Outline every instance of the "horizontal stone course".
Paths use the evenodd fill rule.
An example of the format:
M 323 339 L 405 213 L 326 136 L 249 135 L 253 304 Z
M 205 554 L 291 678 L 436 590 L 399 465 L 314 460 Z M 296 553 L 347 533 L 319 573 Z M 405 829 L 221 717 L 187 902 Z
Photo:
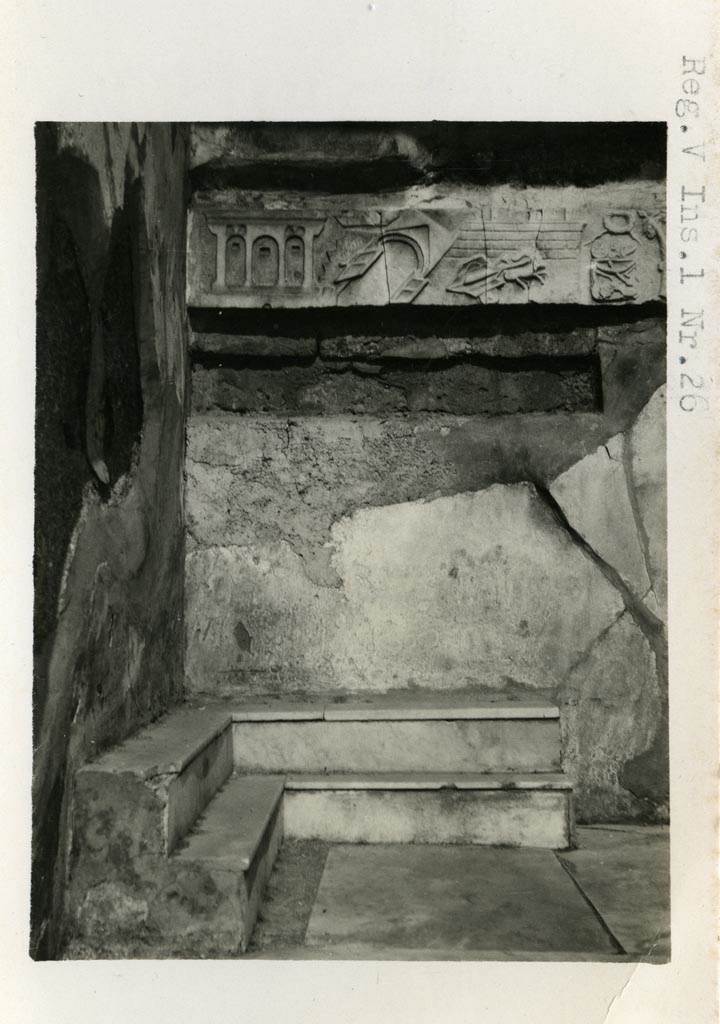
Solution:
M 421 696 L 396 694 L 367 695 L 362 699 L 310 703 L 306 704 L 278 701 L 271 703 L 243 703 L 237 706 L 229 705 L 232 722 L 333 721 L 456 720 L 552 719 L 560 717 L 558 707 L 536 698 L 513 702 L 500 698 L 481 701 L 477 697 L 461 694 L 426 694 Z
M 222 709 L 213 708 L 209 710 L 185 709 L 181 707 L 149 726 L 144 728 L 124 742 L 112 748 L 80 769 L 80 773 L 92 772 L 111 773 L 130 773 L 140 778 L 149 778 L 159 775 L 180 773 L 213 740 L 226 729 L 230 721 L 230 714 Z
M 287 772 L 458 771 L 549 771 L 560 767 L 560 732 L 558 719 L 462 720 L 351 720 L 288 722 L 234 722 L 235 770 L 246 772 Z
M 283 793 L 284 779 L 280 777 L 262 777 L 240 776 L 231 779 L 215 797 L 181 850 L 175 855 L 182 861 L 210 863 L 217 867 L 249 869 L 276 812 Z
M 357 195 L 348 197 L 228 193 L 194 197 L 188 228 L 188 306 L 236 309 L 404 305 L 455 306 L 541 303 L 630 304 L 661 300 L 664 295 L 664 188 L 661 182 L 637 182 L 584 190 L 540 189 L 531 194 L 510 188 L 449 190 L 436 202 L 421 202 L 417 196 L 382 197 Z
M 303 338 L 251 335 L 229 332 L 190 331 L 190 350 L 195 354 L 212 354 L 237 356 L 254 359 L 279 358 L 314 358 L 318 353 L 318 342 L 313 338 Z
M 156 853 L 170 853 L 233 770 L 231 716 L 225 711 L 179 710 L 83 767 L 75 774 L 76 833 L 88 836 L 100 828 L 106 834 L 106 843 L 149 843 Z M 136 818 L 140 808 L 144 808 L 142 826 Z M 138 855 L 144 851 L 138 846 Z
M 396 771 L 361 774 L 335 773 L 288 775 L 285 779 L 285 791 L 304 790 L 312 791 L 377 790 L 411 790 L 434 791 L 446 789 L 481 791 L 508 790 L 572 790 L 572 784 L 567 776 L 558 772 L 516 773 L 486 772 L 465 773 L 437 772 L 405 772 Z
M 362 415 L 430 412 L 457 415 L 503 415 L 537 412 L 591 412 L 600 408 L 601 394 L 600 362 L 596 356 L 552 357 L 542 364 L 524 357 L 506 361 L 489 358 L 480 362 L 471 360 L 422 362 L 396 361 L 391 365 L 315 361 L 306 365 L 280 364 L 275 367 L 196 366 L 193 372 L 193 409 L 201 413 L 213 408 L 238 413 L 334 415 L 346 413 Z
M 287 789 L 284 800 L 285 831 L 288 837 L 336 842 L 373 843 L 450 843 L 527 846 L 565 848 L 571 845 L 570 810 L 571 795 L 566 792 L 540 791 L 491 791 L 443 789 L 404 790 L 387 789 L 311 790 Z

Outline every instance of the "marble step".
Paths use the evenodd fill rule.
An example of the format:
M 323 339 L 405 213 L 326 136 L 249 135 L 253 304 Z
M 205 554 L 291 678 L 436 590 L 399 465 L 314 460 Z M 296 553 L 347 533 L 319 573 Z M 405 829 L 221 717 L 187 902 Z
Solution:
M 285 781 L 282 776 L 234 776 L 218 792 L 196 824 L 174 855 L 178 860 L 186 863 L 204 862 L 221 869 L 249 871 L 267 847 L 270 834 L 282 830 L 281 800 Z
M 451 843 L 522 846 L 567 849 L 573 842 L 571 781 L 561 773 L 502 773 L 380 772 L 376 773 L 292 774 L 285 779 L 284 812 L 285 833 L 288 837 L 350 843 Z
M 203 955 L 230 955 L 246 949 L 260 908 L 263 893 L 283 838 L 283 778 L 242 776 L 231 778 L 212 800 L 194 828 L 168 862 L 169 885 L 165 886 L 160 897 L 170 908 L 167 919 L 177 936 L 176 943 L 187 956 L 190 950 L 201 950 Z
M 236 771 L 282 773 L 416 771 L 480 772 L 497 771 L 540 772 L 560 769 L 560 728 L 558 708 L 546 703 L 479 702 L 437 699 L 433 702 L 377 701 L 338 704 L 247 706 L 232 711 L 234 762 Z
M 145 853 L 168 855 L 232 772 L 233 760 L 231 717 L 227 710 L 180 708 L 79 769 L 75 779 L 75 828 L 94 828 L 97 815 L 102 815 L 105 829 L 128 842 L 128 850 L 133 850 L 140 843 Z

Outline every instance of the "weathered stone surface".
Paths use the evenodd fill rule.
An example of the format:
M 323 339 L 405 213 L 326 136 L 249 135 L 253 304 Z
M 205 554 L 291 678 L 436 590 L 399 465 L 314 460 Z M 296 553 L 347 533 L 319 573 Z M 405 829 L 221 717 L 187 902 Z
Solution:
M 628 438 L 628 445 L 630 456 L 630 472 L 633 483 L 634 495 L 640 526 L 640 536 L 644 546 L 647 563 L 657 604 L 657 612 L 666 622 L 667 618 L 667 497 L 666 472 L 666 387 L 658 389 L 641 413 Z
M 663 694 L 655 658 L 650 642 L 626 611 L 593 643 L 567 674 L 559 692 L 563 727 L 564 769 L 573 780 L 577 796 L 578 813 L 582 821 L 620 820 L 645 815 L 649 805 L 623 788 L 618 777 L 624 764 L 651 746 L 659 729 L 663 728 Z M 662 780 L 658 778 L 658 790 L 662 790 Z
M 355 951 L 349 954 L 374 959 L 391 951 L 404 960 L 408 950 L 422 950 L 427 959 L 441 956 L 454 959 L 468 954 L 481 961 L 484 952 L 497 956 L 581 952 L 595 957 L 617 953 L 616 947 L 552 852 L 538 850 L 501 850 L 434 846 L 402 847 L 341 846 L 330 850 L 307 932 L 307 942 L 315 956 L 323 947 Z
M 308 579 L 299 556 L 285 543 L 193 550 L 188 556 L 188 681 L 191 689 L 249 693 L 277 689 L 390 689 L 415 685 L 449 689 L 472 685 L 501 687 L 511 680 L 536 688 L 554 687 L 592 641 L 623 609 L 619 595 L 558 525 L 531 486 L 493 487 L 480 493 L 364 510 L 335 524 L 331 531 L 330 563 L 340 588 L 316 586 Z M 240 619 L 252 638 L 250 650 L 240 650 L 233 631 Z
M 177 854 L 178 859 L 186 863 L 197 861 L 212 862 L 215 867 L 250 869 L 275 819 L 280 818 L 279 807 L 282 797 L 284 780 L 282 776 L 253 776 L 244 775 L 232 778 L 217 795 L 186 844 Z
M 393 126 L 382 128 L 348 124 L 341 127 L 318 124 L 293 124 L 291 133 L 286 125 L 269 123 L 254 125 L 193 123 L 190 168 L 223 169 L 238 172 L 248 169 L 271 171 L 283 166 L 310 168 L 314 173 L 323 168 L 349 168 L 352 172 L 359 165 L 389 166 L 400 177 L 404 168 L 419 172 L 431 162 L 431 154 L 412 132 Z
M 597 332 L 597 340 L 616 346 L 659 344 L 664 345 L 666 341 L 666 321 L 658 319 L 640 319 L 635 321 L 627 320 L 614 324 L 605 324 L 598 327 Z
M 627 825 L 624 829 L 600 828 L 578 828 L 578 849 L 559 854 L 575 879 L 627 953 L 642 956 L 653 955 L 664 960 L 670 959 L 670 849 L 668 829 L 650 826 L 640 827 Z
M 218 869 L 202 863 L 186 864 L 174 859 L 162 863 L 152 856 L 133 861 L 133 874 L 88 885 L 70 923 L 71 932 L 65 955 L 67 959 L 142 958 L 181 958 L 230 957 L 240 953 L 246 941 L 246 923 L 248 916 L 248 893 L 243 889 L 243 870 Z
M 447 496 L 488 487 L 495 481 L 537 480 L 548 487 L 558 476 L 622 432 L 625 436 L 664 376 L 664 323 L 653 319 L 602 328 L 603 413 L 582 415 L 545 414 L 463 418 L 442 414 L 349 417 L 195 414 L 189 423 L 187 512 L 189 529 L 188 602 L 201 619 L 189 632 L 188 666 L 194 688 L 261 694 L 353 688 L 356 665 L 380 661 L 368 626 L 361 629 L 362 640 L 353 648 L 357 608 L 338 564 L 335 524 L 363 509 Z M 662 752 L 642 775 L 646 783 L 640 803 L 614 782 L 588 797 L 590 812 L 610 816 L 663 813 L 664 800 L 652 779 L 662 772 Z M 432 582 L 421 597 L 429 621 L 443 622 L 449 615 L 443 590 Z M 483 684 L 480 671 L 453 678 L 454 667 L 425 683 L 431 686 Z M 482 640 L 485 629 L 484 617 L 471 619 L 471 604 L 460 613 L 461 628 Z M 631 660 L 617 667 L 618 684 L 633 692 Z M 460 537 L 470 529 L 450 502 L 448 516 Z M 296 637 L 295 670 L 284 668 L 289 633 Z M 386 533 L 382 507 L 372 511 L 379 538 Z M 408 574 L 415 573 L 420 547 L 406 552 Z M 384 552 L 369 545 L 363 559 L 377 565 Z M 277 653 L 261 637 L 284 636 Z M 588 629 L 589 646 L 609 620 Z M 548 684 L 551 689 L 563 680 L 564 664 Z M 513 646 L 512 613 L 503 620 Z M 607 583 L 620 613 L 623 598 Z M 402 644 L 415 642 L 405 636 L 391 654 L 399 658 Z M 374 349 L 366 352 L 369 363 L 380 357 Z M 584 790 L 578 806 L 585 818 Z M 443 642 L 455 635 L 452 624 Z M 618 769 L 625 778 L 628 761 Z M 215 608 L 212 589 L 220 594 Z M 646 604 L 653 611 L 652 592 Z M 232 577 L 245 580 L 238 588 Z
M 526 185 L 574 183 L 585 186 L 610 181 L 662 178 L 665 172 L 665 135 L 662 124 L 619 122 L 602 125 L 602 145 L 598 145 L 598 126 L 592 123 L 492 122 L 433 122 L 324 123 L 191 123 L 191 177 L 197 188 L 233 185 L 256 188 L 293 187 L 301 189 L 330 187 L 334 191 L 376 191 L 411 180 L 484 182 L 519 181 Z
M 35 721 L 32 952 L 38 958 L 57 956 L 61 939 L 71 787 L 75 771 L 85 760 L 154 718 L 180 697 L 183 678 L 183 479 L 186 348 L 184 272 L 186 130 L 169 124 L 93 124 L 39 125 L 38 130 L 38 359 L 36 449 L 36 518 Z
M 665 446 L 665 387 L 657 390 L 627 434 L 614 436 L 593 453 L 571 467 L 552 482 L 549 488 L 570 524 L 610 568 L 618 573 L 638 600 L 643 601 L 650 611 L 666 619 L 667 611 L 666 455 Z
M 119 843 L 145 843 L 142 852 L 170 853 L 233 770 L 232 734 L 229 715 L 226 711 L 179 710 L 77 771 L 74 794 L 76 821 L 85 821 L 85 830 L 106 833 L 110 830 L 120 837 Z
M 248 335 L 244 334 L 201 331 L 192 331 L 190 337 L 190 347 L 192 352 L 238 356 L 255 359 L 278 358 L 314 358 L 318 353 L 318 342 L 313 338 L 303 338 Z
M 416 363 L 390 367 L 376 364 L 314 362 L 303 366 L 292 365 L 268 369 L 196 368 L 193 373 L 193 409 L 202 412 L 212 408 L 236 412 L 287 413 L 291 415 L 383 414 L 430 412 L 458 415 L 503 414 L 558 411 L 581 412 L 597 410 L 600 399 L 599 362 L 591 357 L 573 360 L 561 359 L 550 361 L 543 367 L 520 359 L 509 365 L 491 360 L 437 365 L 431 370 Z
M 294 203 L 296 196 L 249 193 L 195 198 L 188 228 L 188 305 L 233 308 L 337 306 L 403 304 L 440 305 L 552 303 L 607 304 L 648 302 L 664 297 L 664 281 L 658 237 L 643 231 L 649 219 L 664 220 L 664 192 L 660 183 L 636 183 L 632 188 L 611 186 L 580 191 L 570 207 L 563 204 L 565 189 L 548 189 L 522 199 L 510 189 L 476 189 L 469 202 L 461 189 L 434 205 L 400 203 L 396 206 L 389 198 L 316 196 Z
M 162 778 L 153 789 L 127 773 L 108 779 L 97 773 L 81 771 L 75 809 L 75 854 L 68 901 L 68 958 L 129 957 L 219 957 L 236 955 L 246 948 L 258 912 L 261 896 L 282 838 L 281 779 L 235 779 L 215 798 L 195 831 L 174 855 L 167 857 L 162 811 L 168 794 Z
M 364 505 L 385 505 L 426 497 L 481 489 L 499 480 L 509 482 L 527 479 L 548 482 L 617 433 L 628 428 L 664 376 L 665 349 L 634 346 L 625 340 L 620 354 L 614 346 L 605 346 L 615 355 L 603 372 L 603 414 L 532 414 L 490 418 L 460 418 L 445 414 L 393 416 L 332 417 L 237 416 L 218 412 L 192 416 L 188 425 L 187 510 L 190 543 L 205 546 L 243 545 L 283 538 L 302 555 L 306 571 L 319 582 L 333 582 L 326 545 L 332 523 Z
M 347 359 L 381 360 L 385 359 L 420 360 L 444 360 L 477 355 L 492 357 L 517 358 L 532 356 L 578 356 L 592 354 L 597 342 L 597 331 L 594 327 L 563 332 L 527 332 L 486 336 L 479 334 L 467 337 L 437 336 L 376 337 L 338 336 L 320 339 L 319 352 L 323 359 Z
M 550 490 L 570 524 L 605 562 L 619 574 L 638 599 L 644 600 L 651 585 L 646 566 L 631 498 L 628 492 L 628 483 L 624 452 L 624 438 L 617 434 L 594 453 L 586 457 L 552 482 Z
M 301 839 L 320 839 L 332 842 L 374 843 L 439 843 L 524 846 L 564 848 L 570 844 L 568 805 L 571 794 L 562 791 L 462 789 L 438 789 L 431 787 L 426 790 L 368 789 L 351 789 L 287 790 L 285 794 L 285 827 L 289 837 Z
M 571 792 L 572 784 L 562 772 L 490 772 L 479 771 L 458 773 L 421 770 L 362 773 L 344 773 L 294 774 L 285 777 L 285 791 L 354 791 L 377 790 L 420 791 L 438 791 L 446 789 L 477 791 L 554 791 Z
M 517 721 L 457 721 L 273 722 L 234 723 L 235 765 L 241 772 L 333 772 L 422 771 L 431 768 L 437 771 L 546 771 L 557 769 L 560 763 L 560 732 L 557 720 Z

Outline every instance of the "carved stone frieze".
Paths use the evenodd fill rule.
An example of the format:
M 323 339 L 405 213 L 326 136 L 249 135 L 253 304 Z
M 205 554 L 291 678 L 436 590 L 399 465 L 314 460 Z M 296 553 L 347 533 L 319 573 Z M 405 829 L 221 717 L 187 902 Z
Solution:
M 603 218 L 603 232 L 594 238 L 590 245 L 590 278 L 592 298 L 597 302 L 618 303 L 627 302 L 637 298 L 638 290 L 638 266 L 637 259 L 638 241 L 632 231 L 635 221 L 635 214 L 631 212 L 613 212 Z
M 420 206 L 410 209 L 373 208 L 345 210 L 328 201 L 326 209 L 243 208 L 197 201 L 191 212 L 188 235 L 188 303 L 192 306 L 235 308 L 409 304 L 446 305 L 544 303 L 616 304 L 645 302 L 664 298 L 664 213 L 638 201 L 633 207 L 594 202 L 578 206 L 516 209 L 501 205 Z
M 659 297 L 664 301 L 666 297 L 665 277 L 666 267 L 666 214 L 664 210 L 657 210 L 649 212 L 644 210 L 639 210 L 638 215 L 641 221 L 643 234 L 646 238 L 656 240 L 659 252 L 659 260 L 657 266 L 659 277 Z

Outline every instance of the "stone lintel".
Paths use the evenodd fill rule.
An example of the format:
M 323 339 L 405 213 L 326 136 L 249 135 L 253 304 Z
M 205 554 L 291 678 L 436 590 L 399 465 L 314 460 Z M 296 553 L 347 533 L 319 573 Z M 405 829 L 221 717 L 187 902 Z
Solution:
M 188 306 L 221 309 L 342 307 L 401 305 L 448 306 L 543 304 L 574 304 L 603 307 L 664 301 L 665 211 L 660 183 L 638 183 L 635 189 L 623 186 L 579 190 L 549 189 L 532 191 L 532 202 L 516 190 L 453 196 L 446 194 L 441 203 L 383 207 L 379 197 L 359 196 L 344 197 L 345 207 L 329 197 L 306 206 L 294 195 L 286 209 L 281 194 L 248 204 L 246 193 L 216 194 L 211 202 L 199 196 L 191 209 L 188 232 Z

